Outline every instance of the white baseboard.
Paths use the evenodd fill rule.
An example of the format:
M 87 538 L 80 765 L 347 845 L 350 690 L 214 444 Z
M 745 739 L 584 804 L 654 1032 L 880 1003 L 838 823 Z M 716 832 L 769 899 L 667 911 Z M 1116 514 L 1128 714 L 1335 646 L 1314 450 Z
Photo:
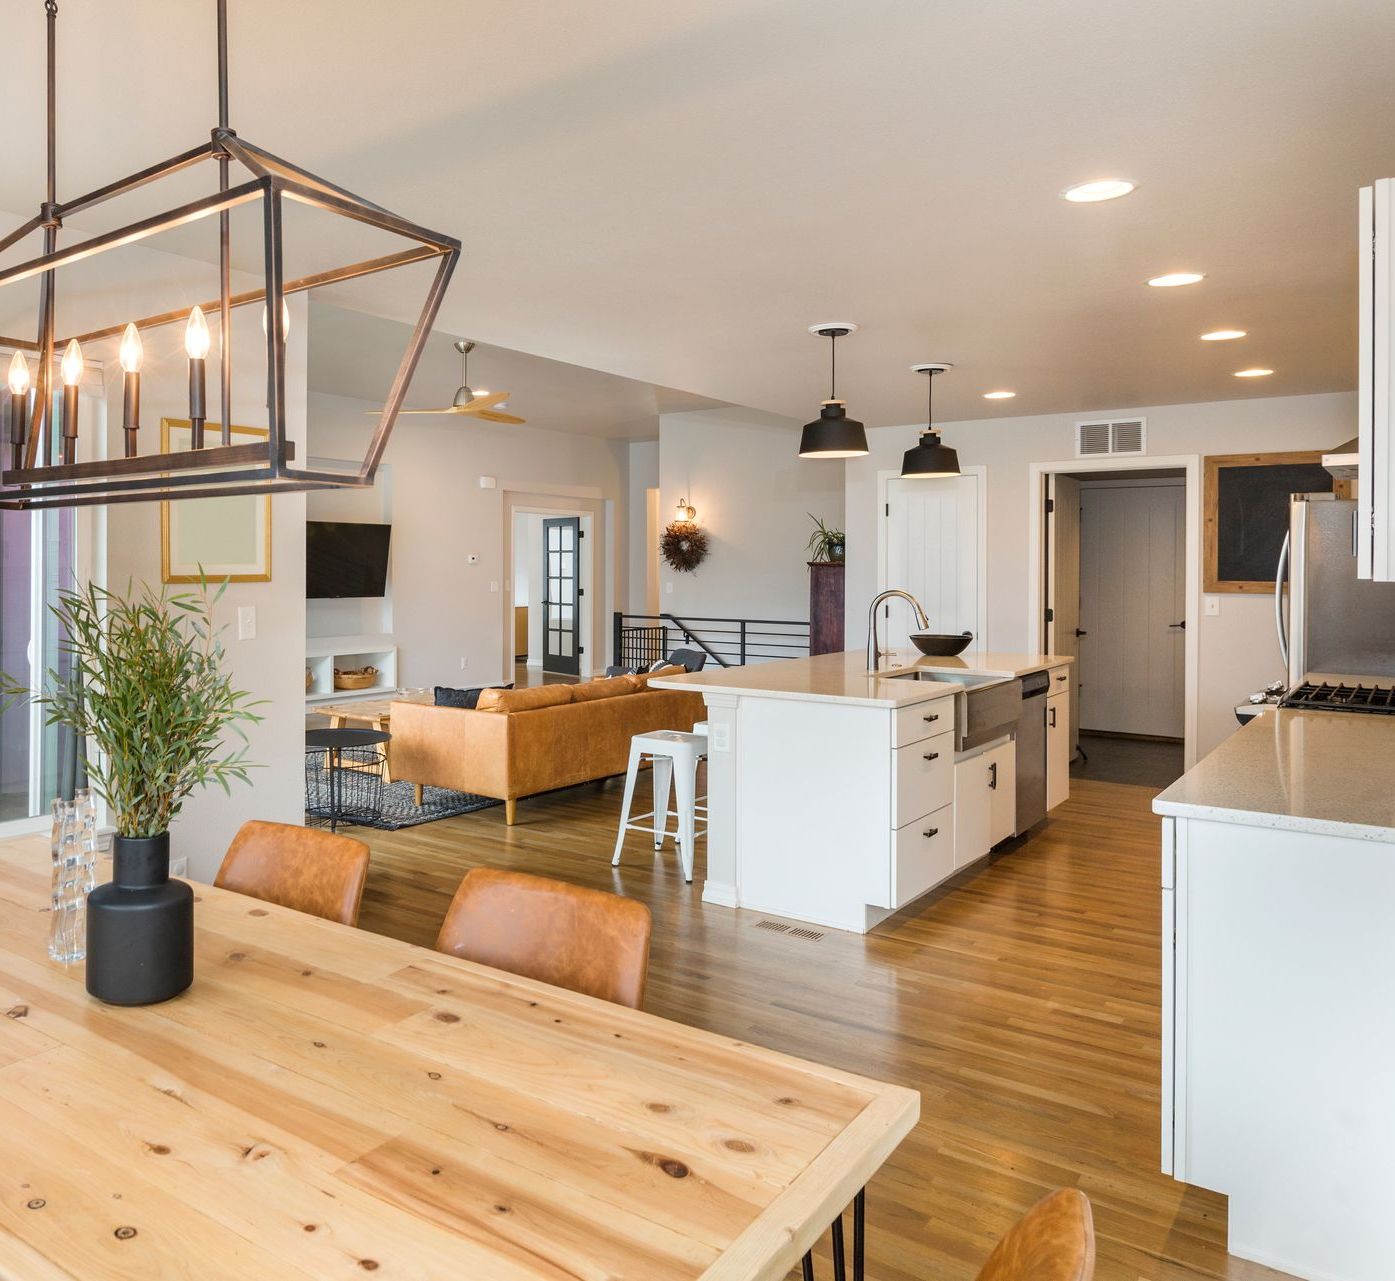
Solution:
M 715 882 L 709 879 L 703 882 L 702 901 L 708 903 L 734 908 L 738 906 L 737 888 L 731 884 Z

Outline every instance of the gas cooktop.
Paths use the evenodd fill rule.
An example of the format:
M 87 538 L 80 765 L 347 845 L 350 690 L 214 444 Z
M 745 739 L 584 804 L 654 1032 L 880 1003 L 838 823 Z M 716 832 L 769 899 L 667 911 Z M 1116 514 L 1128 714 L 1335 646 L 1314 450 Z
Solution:
M 1282 698 L 1281 706 L 1288 708 L 1395 714 L 1395 686 L 1319 682 L 1303 682 Z

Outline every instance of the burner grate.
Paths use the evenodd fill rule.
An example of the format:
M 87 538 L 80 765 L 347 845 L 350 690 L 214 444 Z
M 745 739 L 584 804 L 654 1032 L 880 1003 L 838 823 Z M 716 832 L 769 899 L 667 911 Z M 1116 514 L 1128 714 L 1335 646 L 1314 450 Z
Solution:
M 1395 686 L 1389 686 L 1319 682 L 1304 682 L 1286 696 L 1280 705 L 1289 708 L 1395 714 Z

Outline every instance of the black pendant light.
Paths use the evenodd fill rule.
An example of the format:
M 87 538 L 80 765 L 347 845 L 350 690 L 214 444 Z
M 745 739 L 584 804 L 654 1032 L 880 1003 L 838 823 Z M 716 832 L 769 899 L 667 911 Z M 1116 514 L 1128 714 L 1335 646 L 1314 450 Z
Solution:
M 863 423 L 847 417 L 845 402 L 836 398 L 836 340 L 856 331 L 858 325 L 848 322 L 830 322 L 809 327 L 810 334 L 830 339 L 830 397 L 823 402 L 819 418 L 805 425 L 802 431 L 799 457 L 817 459 L 842 459 L 867 455 L 869 451 Z
M 959 476 L 961 471 L 956 451 L 943 443 L 939 434 L 933 427 L 933 380 L 936 375 L 949 371 L 953 366 L 946 363 L 927 363 L 911 366 L 912 372 L 923 374 L 927 379 L 927 426 L 916 445 L 904 453 L 901 478 L 937 478 Z

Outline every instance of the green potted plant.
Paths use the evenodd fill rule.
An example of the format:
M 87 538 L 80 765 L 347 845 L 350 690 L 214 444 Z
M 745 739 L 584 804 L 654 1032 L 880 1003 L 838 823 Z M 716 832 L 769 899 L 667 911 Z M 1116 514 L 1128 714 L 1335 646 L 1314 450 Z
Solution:
M 826 526 L 823 520 L 810 513 L 809 515 L 815 526 L 806 546 L 814 562 L 842 563 L 845 558 L 845 531 L 831 529 Z
M 232 782 L 249 783 L 244 725 L 260 720 L 247 693 L 236 689 L 225 669 L 225 653 L 211 614 L 227 583 L 210 596 L 206 580 L 194 591 L 172 595 L 142 585 L 123 596 L 95 585 L 60 593 L 52 611 L 59 624 L 67 672 L 51 671 L 38 691 L 0 675 L 0 695 L 30 699 L 46 709 L 46 724 L 64 726 L 78 742 L 97 749 L 85 763 L 93 790 L 106 802 L 115 824 L 112 881 L 88 895 L 86 990 L 108 1004 L 141 1005 L 169 999 L 190 986 L 193 961 L 193 893 L 186 883 L 169 879 L 169 827 L 191 792 L 214 783 L 229 792 Z M 228 732 L 241 742 L 225 745 Z

